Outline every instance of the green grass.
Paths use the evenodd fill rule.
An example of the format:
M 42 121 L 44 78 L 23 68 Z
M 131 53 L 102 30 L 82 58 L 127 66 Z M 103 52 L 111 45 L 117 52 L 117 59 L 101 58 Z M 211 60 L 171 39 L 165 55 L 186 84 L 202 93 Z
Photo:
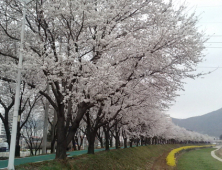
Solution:
M 174 148 L 180 147 L 183 145 L 150 145 L 148 146 L 144 146 L 124 149 L 112 150 L 108 152 L 104 151 L 97 153 L 93 155 L 89 155 L 85 154 L 80 156 L 77 156 L 67 159 L 67 161 L 59 162 L 54 160 L 45 162 L 28 164 L 16 166 L 16 170 L 73 170 L 142 170 L 151 169 L 155 160 L 162 154 L 171 150 Z
M 211 151 L 216 149 L 214 148 L 205 148 L 207 149 L 203 149 L 193 150 L 188 152 L 184 152 L 181 156 L 180 154 L 177 164 L 177 170 L 222 170 L 222 163 L 211 156 Z

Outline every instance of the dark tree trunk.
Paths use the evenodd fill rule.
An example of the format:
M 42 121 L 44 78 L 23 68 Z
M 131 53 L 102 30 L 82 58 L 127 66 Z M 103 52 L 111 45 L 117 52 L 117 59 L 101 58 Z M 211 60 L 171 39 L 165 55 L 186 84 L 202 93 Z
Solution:
M 79 104 L 78 105 L 78 110 L 77 115 L 75 119 L 72 123 L 72 127 L 71 127 L 68 135 L 67 136 L 67 143 L 70 143 L 74 137 L 76 133 L 78 128 L 79 128 L 79 125 L 82 119 L 86 112 L 89 108 L 93 107 L 94 106 L 88 103 L 83 102 Z
M 15 157 L 20 157 L 20 145 L 16 144 L 15 153 Z M 17 142 L 16 141 L 16 143 L 17 143 Z
M 4 127 L 6 134 L 7 142 L 10 149 L 10 146 L 11 136 L 10 129 L 8 119 L 9 109 L 6 109 L 5 112 L 5 118 L 3 118 L 3 115 L 1 118 L 4 125 Z
M 101 148 L 104 148 L 103 142 L 103 138 L 101 138 L 100 140 L 101 146 Z
M 105 139 L 105 150 L 109 150 L 109 138 L 110 140 L 109 130 L 108 126 L 110 126 L 108 124 L 106 125 L 107 127 L 104 126 L 103 129 L 104 129 Z
M 72 143 L 74 150 L 77 150 L 75 140 L 73 137 L 72 142 Z
M 30 152 L 33 157 L 34 155 L 33 149 L 34 148 L 30 149 Z
M 147 138 L 145 138 L 144 141 L 145 146 L 147 146 Z
M 50 147 L 51 153 L 55 153 L 55 142 L 57 137 L 56 134 L 56 129 L 57 117 L 57 113 L 54 109 L 54 115 L 53 122 L 51 128 L 52 126 L 52 130 L 51 145 L 51 149 Z
M 83 136 L 78 137 L 80 138 L 80 143 L 78 143 L 78 150 L 81 150 L 81 147 L 83 143 Z
M 51 142 L 51 147 L 50 145 L 51 149 L 50 147 L 51 153 L 55 153 L 55 137 Z
M 89 142 L 88 147 L 88 154 L 94 154 L 94 145 L 96 134 L 94 131 L 93 133 L 87 134 L 88 144 Z
M 93 128 L 91 125 L 89 113 L 89 111 L 85 113 L 86 117 L 86 121 L 87 125 L 86 130 L 86 134 L 88 142 L 88 154 L 94 154 L 94 144 L 96 136 L 96 135 L 98 128 L 96 127 Z
M 10 148 L 11 135 L 10 130 L 8 124 L 4 126 L 5 128 L 6 135 L 7 141 L 9 148 Z
M 127 138 L 124 138 L 124 148 L 127 148 Z
M 120 136 L 119 138 L 120 135 L 118 129 L 117 124 L 115 124 L 115 133 L 114 138 L 115 136 L 115 141 L 116 149 L 119 149 L 120 147 Z
M 152 145 L 155 145 L 155 138 L 152 138 Z
M 130 147 L 132 147 L 133 141 L 133 139 L 130 139 Z
M 97 133 L 97 138 L 99 141 L 102 149 L 103 147 L 104 149 L 103 140 L 102 136 L 99 136 Z
M 115 139 L 116 149 L 119 149 L 120 148 L 120 144 L 119 135 L 117 131 Z
M 14 105 L 14 97 L 13 95 L 12 100 L 9 106 L 4 109 L 5 111 L 4 116 L 4 118 L 2 114 L 0 114 L 0 118 L 2 121 L 3 122 L 6 134 L 7 144 L 8 142 L 8 146 L 10 149 L 11 134 L 9 124 L 9 113 L 11 109 Z
M 108 150 L 106 151 L 110 150 L 109 145 L 109 139 L 106 138 L 105 145 L 105 150 Z
M 136 145 L 138 148 L 139 144 L 139 139 L 136 139 Z
M 17 125 L 17 129 L 16 142 L 15 155 L 15 157 L 20 157 L 20 147 L 19 143 L 21 135 L 20 130 L 20 123 L 19 121 Z
M 57 129 L 57 140 L 56 155 L 56 159 L 66 159 L 67 155 L 66 154 L 67 145 L 66 132 L 64 123 L 65 121 L 64 115 L 63 111 L 64 113 L 64 109 L 63 107 L 65 106 L 59 106 L 62 108 L 59 108 L 59 112 L 61 113 L 58 114 Z
M 111 135 L 110 140 L 110 147 L 113 147 L 113 135 Z
M 140 138 L 141 144 L 142 147 L 144 142 L 143 137 Z
M 87 141 L 89 142 L 88 147 L 88 152 L 86 153 L 90 154 L 94 154 L 94 141 Z

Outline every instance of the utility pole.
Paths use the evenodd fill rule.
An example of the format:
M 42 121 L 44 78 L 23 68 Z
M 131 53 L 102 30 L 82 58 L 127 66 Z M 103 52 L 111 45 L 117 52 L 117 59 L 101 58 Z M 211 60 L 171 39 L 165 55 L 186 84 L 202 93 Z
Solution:
M 19 105 L 20 92 L 21 76 L 22 67 L 23 57 L 22 53 L 23 47 L 24 37 L 25 21 L 26 11 L 25 7 L 26 3 L 25 0 L 24 1 L 23 16 L 22 21 L 21 38 L 20 50 L 19 55 L 18 71 L 16 85 L 16 90 L 15 101 L 13 117 L 12 131 L 11 136 L 10 149 L 8 165 L 8 170 L 14 170 L 14 166 L 15 150 L 16 141 L 17 131 L 17 124 L 19 120 L 20 122 L 20 117 L 18 117 Z

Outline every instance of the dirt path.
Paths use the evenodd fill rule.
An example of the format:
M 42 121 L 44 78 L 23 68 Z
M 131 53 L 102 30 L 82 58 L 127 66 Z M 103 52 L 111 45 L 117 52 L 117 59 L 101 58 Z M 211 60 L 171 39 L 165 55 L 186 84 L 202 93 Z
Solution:
M 166 152 L 165 152 L 155 160 L 153 166 L 152 165 L 152 170 L 173 170 L 174 168 L 167 165 L 166 162 L 166 158 L 169 153 L 169 151 L 168 151 Z

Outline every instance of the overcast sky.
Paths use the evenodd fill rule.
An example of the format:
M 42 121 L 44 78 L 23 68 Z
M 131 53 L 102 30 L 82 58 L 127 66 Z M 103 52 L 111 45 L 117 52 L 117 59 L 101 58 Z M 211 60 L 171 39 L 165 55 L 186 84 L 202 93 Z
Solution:
M 222 108 L 222 0 L 186 0 L 186 4 L 189 6 L 190 12 L 195 10 L 198 17 L 200 14 L 200 20 L 198 25 L 200 30 L 205 30 L 205 33 L 211 37 L 206 44 L 206 49 L 204 52 L 206 56 L 205 61 L 198 66 L 197 71 L 200 72 L 207 72 L 215 70 L 215 71 L 208 75 L 204 76 L 204 78 L 199 78 L 195 80 L 189 80 L 191 79 L 183 80 L 187 83 L 184 87 L 185 91 L 179 92 L 180 96 L 175 99 L 176 100 L 175 105 L 171 107 L 167 113 L 172 117 L 177 118 L 185 118 L 202 115 Z M 176 4 L 184 2 L 184 0 L 173 0 Z
M 187 79 L 185 80 L 186 84 L 183 88 L 186 90 L 178 93 L 182 96 L 177 97 L 174 106 L 171 107 L 167 113 L 172 117 L 177 118 L 185 118 L 197 116 L 205 114 L 222 108 L 222 0 L 186 0 L 186 4 L 188 5 L 191 10 L 195 10 L 198 16 L 200 15 L 200 19 L 198 25 L 200 30 L 204 30 L 206 34 L 211 36 L 205 45 L 207 47 L 204 53 L 206 56 L 205 61 L 198 65 L 197 72 L 205 72 L 214 71 L 210 74 L 194 80 Z M 177 2 L 182 2 L 182 0 L 173 0 Z

